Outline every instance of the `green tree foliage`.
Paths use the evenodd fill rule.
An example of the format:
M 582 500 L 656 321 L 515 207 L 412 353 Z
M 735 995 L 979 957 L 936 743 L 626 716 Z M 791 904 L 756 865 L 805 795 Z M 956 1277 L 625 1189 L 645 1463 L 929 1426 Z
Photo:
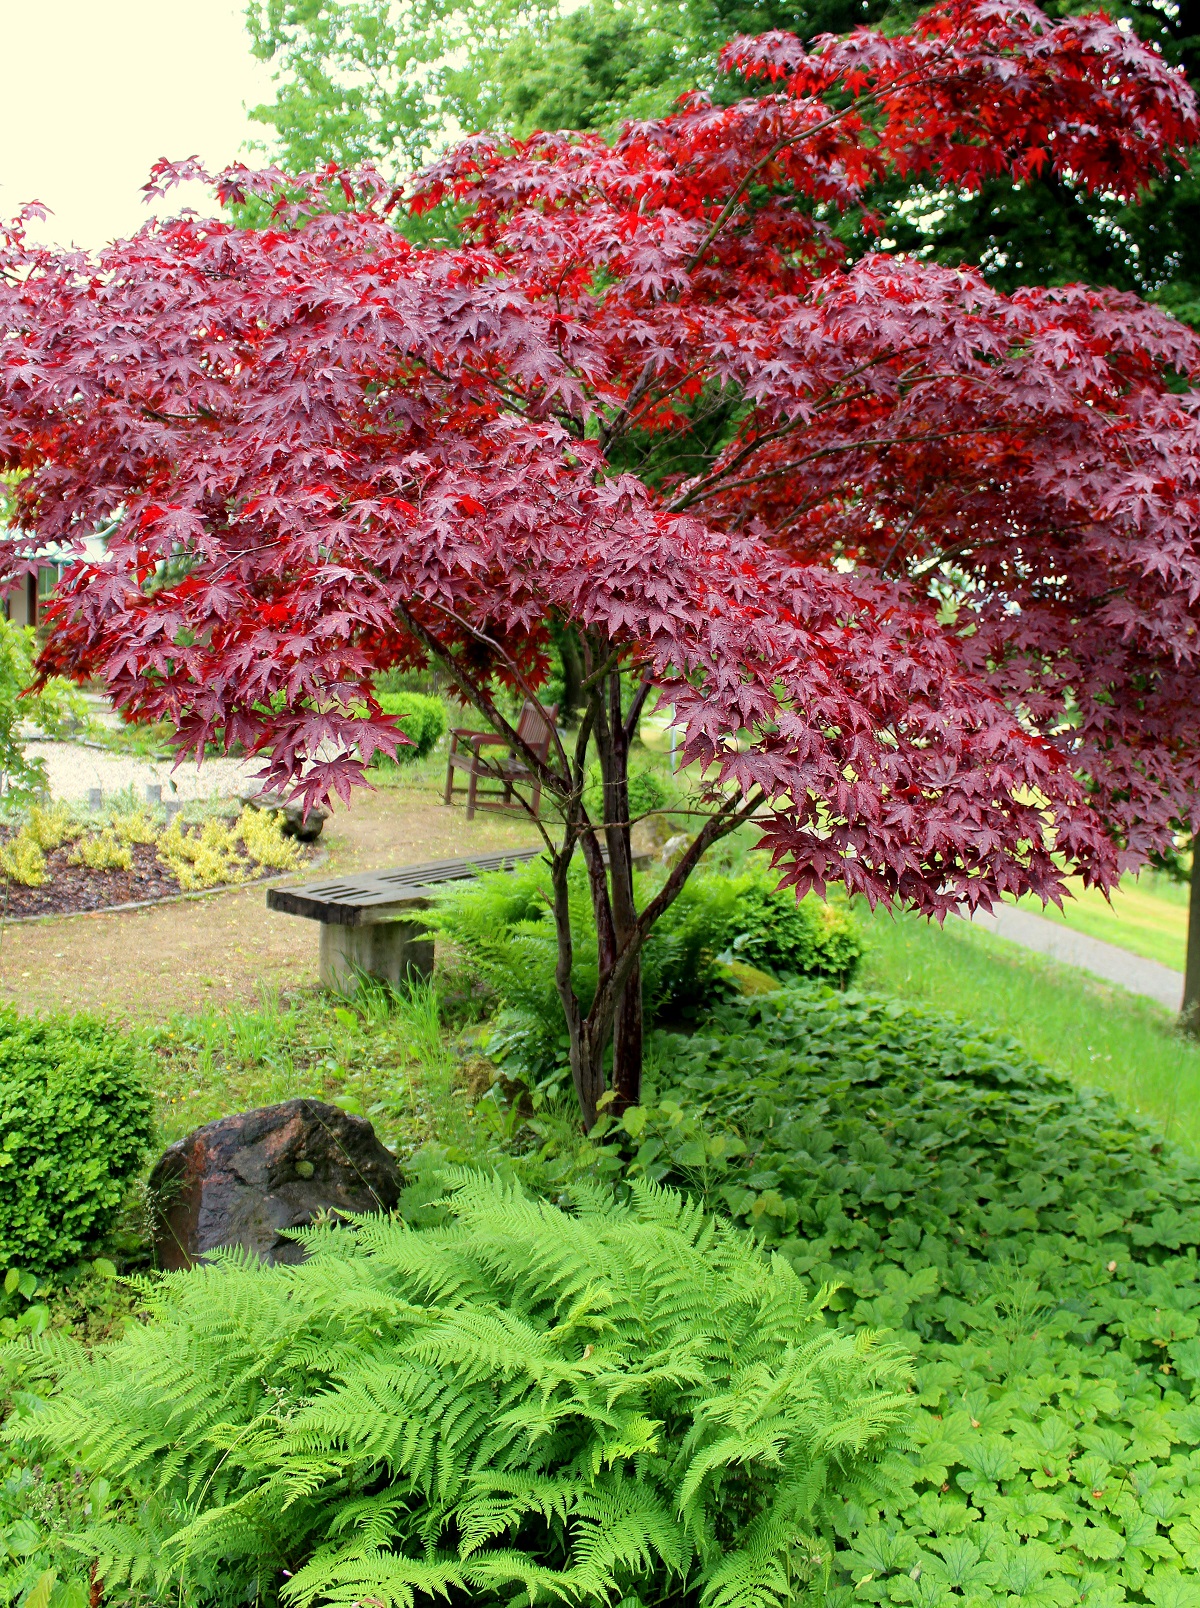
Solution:
M 18 1018 L 12 1009 L 0 1013 L 0 1271 L 14 1266 L 39 1272 L 74 1261 L 108 1229 L 130 1183 L 142 1165 L 151 1139 L 151 1102 L 134 1042 L 103 1022 L 83 1017 L 42 1019 Z
M 874 1501 L 910 1412 L 904 1351 L 830 1327 L 791 1269 L 672 1193 L 641 1183 L 628 1207 L 586 1190 L 570 1214 L 497 1182 L 468 1178 L 453 1193 L 450 1226 L 420 1229 L 380 1218 L 306 1232 L 307 1262 L 269 1269 L 229 1253 L 214 1265 L 170 1278 L 150 1292 L 154 1320 L 68 1368 L 53 1399 L 9 1421 L 8 1438 L 73 1454 L 122 1495 L 72 1539 L 114 1600 L 128 1590 L 195 1602 L 373 1603 L 393 1608 L 469 1592 L 473 1600 L 711 1604 L 713 1608 L 775 1608 L 829 1564 L 828 1521 L 843 1501 Z
M 733 36 L 782 28 L 806 38 L 867 23 L 900 29 L 922 8 L 903 0 L 684 0 L 679 5 L 661 0 L 594 0 L 567 12 L 545 0 L 518 7 L 513 0 L 476 0 L 466 9 L 435 0 L 402 7 L 390 0 L 255 0 L 248 13 L 256 53 L 277 65 L 276 101 L 254 113 L 274 129 L 276 148 L 292 170 L 367 159 L 407 171 L 448 134 L 488 127 L 523 135 L 539 128 L 614 129 L 623 119 L 662 116 L 680 94 L 699 86 L 725 102 L 744 92 L 744 85 L 719 73 L 718 51 Z M 952 266 L 975 262 L 1004 292 L 1024 284 L 1083 282 L 1150 294 L 1193 323 L 1200 320 L 1200 180 L 1179 169 L 1155 185 L 1140 207 L 1052 180 L 991 182 L 972 195 L 897 184 L 881 205 L 885 236 L 901 248 Z M 1194 1 L 1168 7 L 1153 0 L 1107 0 L 1106 6 L 1200 83 L 1200 10 Z M 1052 0 L 1045 8 L 1052 17 L 1087 8 L 1074 0 Z
M 53 736 L 85 717 L 86 709 L 81 696 L 65 679 L 53 678 L 35 694 L 27 692 L 34 678 L 33 662 L 36 651 L 34 628 L 19 626 L 0 616 L 0 794 L 26 795 L 45 786 L 45 763 L 27 758 L 20 728 L 29 722 Z
M 476 0 L 467 8 L 439 0 L 250 0 L 246 19 L 256 56 L 275 67 L 277 97 L 251 114 L 274 131 L 273 147 L 289 172 L 309 170 L 331 159 L 346 166 L 368 161 L 402 172 L 417 165 L 449 135 L 491 126 L 522 134 L 536 128 L 608 128 L 626 117 L 663 115 L 679 95 L 699 84 L 718 87 L 717 52 L 734 35 L 787 27 L 807 34 L 848 29 L 886 14 L 886 0 L 811 0 L 802 8 L 782 0 L 698 0 L 677 7 L 648 0 L 627 4 L 596 0 L 565 15 L 553 0 Z

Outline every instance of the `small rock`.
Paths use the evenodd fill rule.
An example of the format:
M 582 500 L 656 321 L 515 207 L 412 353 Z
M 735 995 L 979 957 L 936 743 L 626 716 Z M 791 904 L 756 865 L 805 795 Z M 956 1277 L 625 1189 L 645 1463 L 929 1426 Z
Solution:
M 227 1117 L 200 1128 L 169 1147 L 155 1167 L 149 1185 L 155 1208 L 155 1239 L 160 1267 L 171 1269 L 187 1267 L 216 1247 L 241 1245 L 268 1263 L 297 1263 L 304 1257 L 302 1246 L 281 1236 L 283 1230 L 309 1225 L 322 1212 L 353 1213 L 391 1210 L 399 1196 L 402 1181 L 396 1159 L 382 1146 L 369 1121 L 313 1099 L 297 1099 Z
M 681 859 L 691 841 L 687 833 L 682 833 L 670 837 L 662 848 L 661 861 L 664 867 L 671 868 Z
M 286 800 L 280 793 L 242 794 L 242 802 L 247 806 L 270 812 L 283 813 L 282 831 L 302 842 L 311 842 L 320 837 L 324 824 L 331 812 L 324 806 L 314 806 L 305 814 L 300 802 Z

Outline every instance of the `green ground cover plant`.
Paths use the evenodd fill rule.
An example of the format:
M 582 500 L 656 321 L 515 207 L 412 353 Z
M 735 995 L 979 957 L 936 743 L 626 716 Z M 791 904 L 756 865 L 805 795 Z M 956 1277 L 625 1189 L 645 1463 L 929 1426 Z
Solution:
M 1176 1608 L 1197 1601 L 1200 1560 L 1200 1167 L 1101 1093 L 1087 1092 L 1042 1067 L 1005 1036 L 886 997 L 807 990 L 722 1007 L 696 1035 L 657 1038 L 658 1104 L 627 1114 L 603 1136 L 612 1170 L 677 1182 L 749 1228 L 811 1283 L 841 1282 L 830 1305 L 848 1330 L 889 1329 L 911 1345 L 921 1414 L 903 1488 L 883 1503 L 846 1503 L 833 1524 L 841 1540 L 829 1602 L 914 1603 L 924 1608 L 1137 1603 Z
M 968 1011 L 973 1020 L 1008 1032 L 1026 1051 L 1072 1077 L 1079 1084 L 1107 1089 L 1154 1125 L 1158 1132 L 1200 1155 L 1200 1044 L 1178 1033 L 1173 1015 L 1158 1005 L 1048 960 L 960 921 L 949 921 L 942 930 L 913 917 L 862 913 L 866 951 L 858 980 L 866 988 L 945 1009 Z
M 1066 1608 L 1078 1604 L 1195 1608 L 1200 1551 L 1200 1398 L 1199 1167 L 1107 1098 L 1046 1070 L 1004 1034 L 896 1000 L 804 988 L 721 1006 L 691 1031 L 653 1034 L 647 1103 L 587 1141 L 551 1094 L 537 1110 L 478 1053 L 477 1007 L 457 970 L 404 999 L 376 990 L 339 1004 L 315 997 L 178 1020 L 144 1035 L 164 1141 L 227 1111 L 308 1092 L 368 1113 L 413 1175 L 411 1221 L 433 1224 L 426 1202 L 444 1190 L 447 1166 L 498 1175 L 560 1205 L 621 1178 L 675 1185 L 721 1216 L 733 1216 L 815 1290 L 839 1281 L 824 1311 L 848 1336 L 883 1327 L 908 1351 L 914 1373 L 915 1442 L 890 1492 L 830 1505 L 817 1582 L 830 1608 L 861 1602 L 914 1603 L 920 1608 Z M 52 1538 L 87 1526 L 105 1503 L 120 1518 L 120 1484 L 83 1477 L 74 1459 L 12 1444 L 0 1463 L 0 1602 L 43 1588 L 48 1608 L 82 1608 L 87 1563 Z M 130 1292 L 101 1257 L 75 1287 L 45 1281 L 5 1298 L 23 1330 L 101 1338 L 129 1307 Z M 5 1358 L 22 1413 L 43 1390 L 21 1344 Z M 915 962 L 923 944 L 974 948 L 982 933 L 959 938 L 900 923 Z M 958 977 L 956 997 L 994 1004 L 989 970 Z M 1051 968 L 1040 968 L 1037 987 L 1073 999 Z M 868 975 L 882 963 L 878 931 L 869 925 Z M 1078 1007 L 1100 1019 L 1095 993 Z M 1124 1025 L 1136 1071 L 1133 1018 Z
M 100 1020 L 85 1017 L 38 1019 L 18 1018 L 11 1009 L 0 1012 L 0 1272 L 42 1272 L 77 1260 L 104 1235 L 121 1206 L 129 1184 L 143 1166 L 152 1135 L 152 1107 L 143 1060 L 135 1041 Z
M 670 1191 L 635 1183 L 627 1205 L 585 1189 L 570 1214 L 493 1179 L 464 1176 L 450 1192 L 447 1225 L 426 1229 L 380 1220 L 305 1232 L 310 1258 L 298 1267 L 267 1269 L 231 1253 L 207 1270 L 169 1277 L 148 1294 L 153 1317 L 112 1346 L 53 1367 L 58 1388 L 9 1420 L 5 1436 L 81 1462 L 115 1497 L 69 1540 L 107 1587 L 200 1601 L 375 1602 L 392 1608 L 469 1591 L 473 1600 L 713 1604 L 713 1608 L 775 1608 L 828 1568 L 828 1527 L 845 1503 L 875 1500 L 883 1462 L 910 1418 L 904 1350 L 831 1328 L 792 1269 Z

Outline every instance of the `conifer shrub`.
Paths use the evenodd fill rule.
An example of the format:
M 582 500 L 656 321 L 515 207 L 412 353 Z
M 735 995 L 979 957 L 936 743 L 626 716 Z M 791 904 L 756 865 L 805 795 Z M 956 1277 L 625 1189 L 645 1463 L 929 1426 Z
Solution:
M 55 1455 L 77 1456 L 118 1495 L 106 1514 L 70 1538 L 113 1600 L 131 1592 L 161 1600 L 371 1604 L 394 1608 L 435 1601 L 690 1604 L 727 1608 L 779 1608 L 829 1568 L 829 1519 L 847 1502 L 877 1502 L 910 1412 L 904 1351 L 830 1326 L 786 1261 L 765 1257 L 749 1237 L 644 1180 L 621 1206 L 606 1191 L 578 1191 L 573 1212 L 530 1199 L 495 1179 L 463 1176 L 449 1201 L 449 1225 L 423 1229 L 380 1218 L 304 1232 L 308 1261 L 270 1269 L 231 1253 L 148 1291 L 154 1320 L 67 1366 L 51 1399 L 9 1421 L 6 1436 Z
M 61 801 L 53 804 L 35 804 L 30 808 L 25 829 L 44 851 L 52 850 L 81 833 L 82 829 L 70 804 Z
M 111 829 L 119 841 L 127 845 L 140 845 L 151 846 L 156 843 L 160 835 L 159 825 L 152 815 L 144 808 L 135 808 L 114 815 L 110 823 Z
M 144 1158 L 151 1139 L 151 1102 L 134 1042 L 104 1023 L 86 1017 L 20 1018 L 9 1008 L 0 1012 L 0 1271 L 14 1267 L 40 1272 L 75 1261 L 106 1232 Z
M 131 870 L 133 862 L 132 850 L 128 841 L 123 841 L 112 826 L 108 826 L 98 833 L 81 837 L 68 856 L 68 862 L 73 865 L 81 865 L 93 870 Z
M 36 838 L 27 828 L 23 828 L 6 842 L 0 843 L 0 875 L 22 886 L 35 887 L 43 885 L 47 879 L 45 856 L 42 847 Z
M 246 851 L 260 868 L 283 871 L 297 869 L 303 862 L 303 851 L 297 840 L 284 834 L 284 814 L 279 811 L 264 811 L 247 807 L 239 818 L 238 831 Z

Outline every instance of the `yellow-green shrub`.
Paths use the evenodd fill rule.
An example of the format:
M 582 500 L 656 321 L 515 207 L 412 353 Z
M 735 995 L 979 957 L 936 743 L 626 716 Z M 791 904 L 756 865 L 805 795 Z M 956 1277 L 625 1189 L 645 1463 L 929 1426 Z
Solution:
M 249 864 L 238 852 L 239 828 L 216 818 L 206 821 L 198 833 L 185 833 L 178 816 L 157 840 L 158 859 L 172 871 L 185 891 L 195 891 L 245 880 Z
M 105 827 L 101 833 L 81 838 L 68 857 L 70 865 L 82 865 L 94 870 L 130 870 L 132 866 L 132 853 L 128 844 L 122 842 L 111 827 Z
M 143 810 L 138 809 L 113 817 L 110 828 L 123 844 L 154 845 L 159 837 L 159 829 L 153 819 Z
M 283 871 L 297 869 L 302 863 L 302 853 L 298 842 L 283 835 L 282 827 L 284 818 L 281 812 L 262 811 L 248 807 L 242 814 L 238 828 L 246 852 L 259 866 Z
M 64 842 L 78 836 L 80 829 L 74 819 L 73 812 L 68 804 L 61 802 L 50 807 L 36 805 L 31 808 L 25 832 L 34 839 L 43 851 L 55 849 Z
M 45 857 L 39 843 L 26 827 L 9 842 L 0 846 L 0 873 L 12 881 L 28 887 L 39 887 L 46 881 Z

